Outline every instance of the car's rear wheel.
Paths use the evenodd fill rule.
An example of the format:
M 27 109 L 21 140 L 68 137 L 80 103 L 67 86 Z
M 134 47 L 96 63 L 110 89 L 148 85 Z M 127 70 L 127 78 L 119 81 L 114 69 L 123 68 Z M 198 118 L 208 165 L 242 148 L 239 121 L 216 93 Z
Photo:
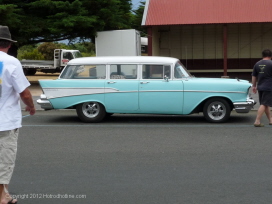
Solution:
M 88 102 L 84 103 L 77 105 L 76 109 L 78 117 L 84 122 L 99 122 L 103 120 L 106 114 L 105 109 L 103 105 L 97 102 Z
M 220 98 L 213 98 L 211 99 L 210 99 L 205 103 L 203 111 L 204 115 L 205 118 L 210 122 L 218 123 L 227 121 L 229 119 L 230 115 L 230 106 L 228 102 L 224 99 Z

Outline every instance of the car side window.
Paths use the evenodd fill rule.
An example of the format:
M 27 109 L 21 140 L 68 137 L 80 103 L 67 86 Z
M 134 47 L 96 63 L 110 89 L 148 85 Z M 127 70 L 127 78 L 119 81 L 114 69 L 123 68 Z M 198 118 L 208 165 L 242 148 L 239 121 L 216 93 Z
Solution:
M 145 79 L 164 79 L 166 75 L 166 77 L 171 78 L 171 69 L 170 65 L 143 65 L 142 70 L 142 78 Z
M 106 77 L 106 65 L 71 65 L 67 66 L 61 75 L 60 78 L 67 79 L 105 79 Z
M 137 65 L 135 64 L 126 65 L 124 64 L 119 64 L 114 65 L 110 65 L 110 79 L 137 79 Z

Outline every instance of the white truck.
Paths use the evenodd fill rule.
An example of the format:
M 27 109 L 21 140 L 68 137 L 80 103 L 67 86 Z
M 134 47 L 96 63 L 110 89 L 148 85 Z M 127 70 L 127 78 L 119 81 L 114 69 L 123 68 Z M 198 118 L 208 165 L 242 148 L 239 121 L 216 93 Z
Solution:
M 52 73 L 61 72 L 62 70 L 71 59 L 82 57 L 81 53 L 77 50 L 56 49 L 55 49 L 54 52 L 54 60 L 21 60 L 21 62 L 25 75 L 34 75 L 38 71 L 45 73 Z
M 96 56 L 141 56 L 141 37 L 140 32 L 134 29 L 130 29 L 126 30 L 119 30 L 105 31 L 97 32 L 97 36 L 95 40 L 96 52 Z

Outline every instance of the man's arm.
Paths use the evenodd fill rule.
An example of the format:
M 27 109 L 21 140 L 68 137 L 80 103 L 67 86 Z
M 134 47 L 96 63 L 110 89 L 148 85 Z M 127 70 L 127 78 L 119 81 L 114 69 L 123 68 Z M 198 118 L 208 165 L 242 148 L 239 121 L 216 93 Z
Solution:
M 22 100 L 26 106 L 25 110 L 29 112 L 31 114 L 29 115 L 34 115 L 36 110 L 35 109 L 33 101 L 32 96 L 28 88 L 27 88 L 22 92 L 21 91 L 20 96 Z
M 255 95 L 257 92 L 257 86 L 256 88 L 257 84 L 257 78 L 254 76 L 252 76 L 252 85 L 253 83 L 252 90 Z

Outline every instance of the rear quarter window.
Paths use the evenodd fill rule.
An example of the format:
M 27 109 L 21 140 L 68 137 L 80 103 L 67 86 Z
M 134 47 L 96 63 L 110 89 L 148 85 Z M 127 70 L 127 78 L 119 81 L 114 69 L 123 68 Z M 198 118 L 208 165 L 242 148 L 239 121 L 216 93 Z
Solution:
M 105 79 L 106 77 L 106 65 L 68 65 L 62 73 L 60 77 L 62 79 Z

